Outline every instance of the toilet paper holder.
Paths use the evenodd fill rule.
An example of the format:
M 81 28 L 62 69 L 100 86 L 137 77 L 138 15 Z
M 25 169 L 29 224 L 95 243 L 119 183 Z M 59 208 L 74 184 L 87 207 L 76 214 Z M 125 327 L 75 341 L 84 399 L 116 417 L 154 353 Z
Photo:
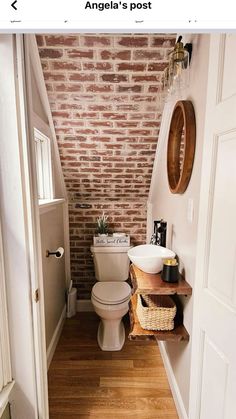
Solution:
M 63 256 L 64 252 L 64 248 L 60 247 L 57 250 L 53 251 L 46 250 L 46 257 L 53 256 L 55 256 L 57 258 L 61 258 Z

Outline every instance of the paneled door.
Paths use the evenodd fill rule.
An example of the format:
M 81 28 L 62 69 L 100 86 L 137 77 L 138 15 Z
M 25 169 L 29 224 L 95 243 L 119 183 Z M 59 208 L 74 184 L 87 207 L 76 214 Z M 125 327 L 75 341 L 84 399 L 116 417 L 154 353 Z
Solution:
M 192 362 L 189 419 L 236 419 L 236 413 L 236 34 L 216 34 L 211 36 L 205 130 L 203 154 L 198 235 L 198 245 L 196 265 L 196 285 L 194 305 L 192 348 Z

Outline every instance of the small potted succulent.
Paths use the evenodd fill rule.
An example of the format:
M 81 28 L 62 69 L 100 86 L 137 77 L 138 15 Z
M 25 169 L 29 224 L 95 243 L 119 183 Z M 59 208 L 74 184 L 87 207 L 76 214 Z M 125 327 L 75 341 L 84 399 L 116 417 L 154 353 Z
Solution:
M 102 217 L 101 215 L 98 219 L 97 217 L 97 231 L 99 236 L 107 236 L 108 234 L 108 216 L 105 215 L 103 211 Z

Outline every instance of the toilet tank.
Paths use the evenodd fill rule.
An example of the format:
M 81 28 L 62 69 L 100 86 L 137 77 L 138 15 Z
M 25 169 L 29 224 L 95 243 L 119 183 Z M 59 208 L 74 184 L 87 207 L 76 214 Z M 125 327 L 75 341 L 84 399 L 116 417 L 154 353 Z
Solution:
M 128 279 L 129 273 L 129 268 L 130 262 L 127 253 L 130 247 L 107 247 L 91 246 L 90 249 L 93 257 L 95 270 L 95 274 L 97 281 L 124 281 Z

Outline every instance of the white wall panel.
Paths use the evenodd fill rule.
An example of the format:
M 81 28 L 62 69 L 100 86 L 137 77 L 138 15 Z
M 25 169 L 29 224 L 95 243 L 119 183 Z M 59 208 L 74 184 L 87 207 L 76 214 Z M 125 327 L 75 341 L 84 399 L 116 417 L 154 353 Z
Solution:
M 218 419 L 224 419 L 226 389 L 228 380 L 228 360 L 224 355 L 209 338 L 205 335 L 204 344 L 203 370 L 202 381 L 201 410 L 200 417 L 202 419 L 207 419 L 211 418 Z

